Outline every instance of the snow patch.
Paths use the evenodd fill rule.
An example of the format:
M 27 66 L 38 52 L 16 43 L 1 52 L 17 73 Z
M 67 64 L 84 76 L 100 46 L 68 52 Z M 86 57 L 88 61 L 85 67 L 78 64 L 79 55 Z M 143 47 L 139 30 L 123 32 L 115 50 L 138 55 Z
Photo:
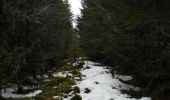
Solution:
M 121 91 L 122 90 L 130 90 L 139 91 L 140 89 L 140 88 L 129 85 L 122 83 L 119 79 L 126 81 L 134 79 L 130 76 L 117 75 L 117 78 L 114 78 L 110 72 L 110 69 L 106 66 L 97 66 L 102 64 L 92 62 L 90 61 L 85 61 L 83 67 L 83 68 L 80 72 L 83 74 L 81 75 L 87 76 L 81 81 L 77 81 L 77 85 L 80 89 L 80 94 L 83 100 L 118 100 L 151 100 L 151 98 L 145 97 L 138 99 L 130 98 L 130 96 L 126 94 L 122 94 Z M 89 93 L 85 93 L 86 89 L 90 89 L 90 91 Z
M 133 79 L 133 77 L 131 76 L 127 76 L 119 75 L 114 75 L 116 79 L 117 78 L 124 81 L 129 81 Z
M 46 79 L 50 77 L 46 74 L 44 74 L 44 78 Z
M 53 99 L 55 99 L 59 98 L 59 96 L 53 96 Z
M 4 98 L 22 98 L 29 97 L 33 97 L 41 93 L 43 91 L 41 90 L 37 90 L 31 93 L 25 94 L 14 94 L 14 93 L 16 90 L 12 88 L 8 88 L 6 89 L 1 91 L 1 96 Z
M 73 74 L 68 71 L 63 71 L 65 72 L 61 72 L 55 73 L 52 75 L 55 77 L 62 77 L 73 76 Z

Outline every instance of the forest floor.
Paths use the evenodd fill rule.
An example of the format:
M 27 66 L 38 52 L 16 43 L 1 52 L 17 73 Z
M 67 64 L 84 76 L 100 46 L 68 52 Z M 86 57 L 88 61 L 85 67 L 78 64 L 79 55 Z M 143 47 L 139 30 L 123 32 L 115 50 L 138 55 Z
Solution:
M 115 71 L 115 73 L 114 77 L 111 73 L 111 69 L 107 66 L 103 66 L 99 63 L 97 63 L 90 61 L 83 61 L 83 65 L 78 67 L 77 67 L 79 62 L 78 60 L 78 62 L 71 65 L 69 63 L 64 66 L 59 68 L 55 68 L 46 75 L 42 85 L 40 89 L 29 94 L 21 95 L 12 94 L 12 93 L 11 89 L 8 89 L 4 92 L 1 93 L 2 97 L 9 98 L 11 98 L 8 100 L 151 100 L 151 98 L 147 97 L 143 97 L 139 99 L 132 98 L 132 97 L 127 94 L 126 94 L 121 91 L 132 91 L 136 92 L 140 91 L 140 88 L 127 84 L 126 84 L 121 81 L 129 81 L 134 79 L 130 76 L 117 75 Z

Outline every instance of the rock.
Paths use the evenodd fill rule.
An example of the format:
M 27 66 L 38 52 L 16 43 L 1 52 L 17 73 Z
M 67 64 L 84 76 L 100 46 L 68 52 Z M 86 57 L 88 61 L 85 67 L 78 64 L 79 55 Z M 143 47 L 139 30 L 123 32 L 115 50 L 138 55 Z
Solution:
M 95 82 L 95 84 L 99 84 L 99 82 Z
M 87 94 L 91 92 L 91 90 L 87 88 L 85 88 L 85 93 L 87 93 Z
M 74 93 L 80 93 L 80 88 L 77 86 L 73 88 Z

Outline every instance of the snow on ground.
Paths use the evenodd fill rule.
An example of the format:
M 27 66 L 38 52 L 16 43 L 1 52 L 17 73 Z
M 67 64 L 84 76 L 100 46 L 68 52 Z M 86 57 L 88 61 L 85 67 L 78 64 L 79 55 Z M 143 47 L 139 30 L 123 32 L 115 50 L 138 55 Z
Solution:
M 83 67 L 80 71 L 82 75 L 83 76 L 81 81 L 76 81 L 80 77 L 74 77 L 75 80 L 77 84 L 76 87 L 77 85 L 80 89 L 80 94 L 79 94 L 82 98 L 82 100 L 151 100 L 151 98 L 147 97 L 143 97 L 140 99 L 131 98 L 129 95 L 121 93 L 121 90 L 130 90 L 139 91 L 140 89 L 140 88 L 130 85 L 122 83 L 120 80 L 127 81 L 134 79 L 130 76 L 117 75 L 115 72 L 114 78 L 112 75 L 108 66 L 101 66 L 101 64 L 92 62 L 90 61 L 85 61 Z M 29 97 L 33 97 L 41 93 L 43 91 L 41 90 L 37 90 L 32 93 L 26 94 L 25 95 L 19 94 L 14 94 L 15 90 L 16 89 L 8 88 L 6 90 L 2 90 L 2 94 L 1 92 L 2 97 L 7 98 L 20 98 Z M 54 77 L 62 77 L 73 76 L 73 74 L 69 71 L 65 71 L 61 72 L 58 72 L 53 74 Z M 63 98 L 63 100 L 71 100 L 72 96 L 73 97 L 72 93 L 68 93 L 70 94 L 65 94 L 69 97 L 67 98 Z M 46 81 L 50 81 L 47 75 L 44 75 Z M 58 98 L 58 96 L 53 96 L 53 99 Z
M 53 74 L 54 77 L 62 77 L 73 76 L 73 74 L 68 71 L 63 71 L 65 72 L 58 72 Z
M 47 79 L 49 76 L 46 74 L 44 74 L 44 78 Z
M 121 80 L 125 81 L 129 81 L 133 79 L 132 76 L 127 76 L 119 75 L 115 74 L 115 78 L 121 79 Z
M 41 93 L 43 91 L 41 90 L 35 90 L 34 92 L 30 93 L 23 95 L 25 94 L 14 94 L 14 93 L 16 90 L 12 88 L 7 88 L 6 90 L 2 90 L 1 96 L 4 98 L 22 98 L 29 97 L 33 97 Z
M 128 80 L 132 80 L 132 77 L 128 76 L 119 76 L 117 75 L 117 78 L 114 78 L 113 78 L 111 73 L 110 72 L 110 68 L 109 70 L 107 66 L 96 66 L 100 64 L 89 61 L 85 61 L 85 63 L 82 70 L 81 71 L 82 74 L 86 76 L 82 81 L 78 81 L 77 84 L 77 85 L 80 89 L 81 90 L 80 94 L 82 98 L 82 100 L 151 100 L 151 98 L 146 97 L 140 98 L 142 99 L 138 99 L 130 98 L 127 94 L 123 94 L 122 95 L 121 90 L 131 90 L 138 91 L 141 90 L 137 87 L 136 87 L 129 85 L 123 83 L 117 79 L 118 77 L 119 78 L 126 81 Z M 86 89 L 90 89 L 90 91 L 91 92 L 87 93 Z

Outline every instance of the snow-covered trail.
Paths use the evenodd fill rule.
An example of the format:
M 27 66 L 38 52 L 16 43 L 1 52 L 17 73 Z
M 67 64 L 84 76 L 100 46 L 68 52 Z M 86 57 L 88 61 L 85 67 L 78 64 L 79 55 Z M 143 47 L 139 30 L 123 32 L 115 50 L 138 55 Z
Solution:
M 130 85 L 123 83 L 118 79 L 120 79 L 124 81 L 132 80 L 133 78 L 130 76 L 116 75 L 113 77 L 110 71 L 112 70 L 107 66 L 101 66 L 101 64 L 89 61 L 84 61 L 85 64 L 82 66 L 84 67 L 79 70 L 82 75 L 83 76 L 78 77 L 73 75 L 69 70 L 61 72 L 56 72 L 52 74 L 54 78 L 55 77 L 72 77 L 73 81 L 77 82 L 76 83 L 76 85 L 71 86 L 74 87 L 76 86 L 79 87 L 80 91 L 80 93 L 75 92 L 82 97 L 82 100 L 151 100 L 151 98 L 147 97 L 143 97 L 140 99 L 131 98 L 129 95 L 125 94 L 122 93 L 121 90 L 130 90 L 139 91 L 140 89 L 140 88 Z M 1 91 L 1 96 L 5 98 L 16 98 L 33 97 L 45 91 L 42 90 L 37 90 L 32 93 L 30 93 L 23 95 L 18 94 L 14 94 L 15 89 L 11 88 L 7 89 L 5 90 L 7 91 Z M 73 91 L 68 94 L 62 93 L 65 94 L 61 96 L 57 95 L 53 95 L 52 99 L 59 98 L 63 98 L 60 100 L 71 100 L 71 98 L 75 95 L 74 91 Z M 47 75 L 46 78 L 44 81 L 46 80 L 50 81 L 49 77 Z M 67 95 L 67 97 L 64 97 L 64 95 Z M 75 66 L 76 64 L 76 63 L 72 65 Z M 80 81 L 79 79 L 83 78 Z M 78 81 L 77 79 L 75 78 L 78 78 Z M 56 86 L 53 87 L 56 88 Z
M 82 70 L 80 72 L 85 76 L 82 81 L 78 81 L 77 84 L 77 85 L 80 89 L 80 94 L 82 98 L 82 100 L 151 100 L 151 98 L 147 97 L 142 97 L 141 99 L 137 99 L 131 98 L 127 94 L 123 94 L 122 95 L 121 90 L 129 90 L 131 89 L 138 92 L 139 88 L 129 85 L 123 83 L 116 78 L 122 78 L 120 79 L 127 81 L 125 80 L 130 80 L 133 78 L 129 76 L 121 76 L 115 75 L 118 77 L 114 78 L 110 72 L 110 69 L 106 66 L 99 66 L 100 64 L 89 61 L 85 61 L 85 63 Z M 87 89 L 88 91 L 90 93 L 87 93 Z

